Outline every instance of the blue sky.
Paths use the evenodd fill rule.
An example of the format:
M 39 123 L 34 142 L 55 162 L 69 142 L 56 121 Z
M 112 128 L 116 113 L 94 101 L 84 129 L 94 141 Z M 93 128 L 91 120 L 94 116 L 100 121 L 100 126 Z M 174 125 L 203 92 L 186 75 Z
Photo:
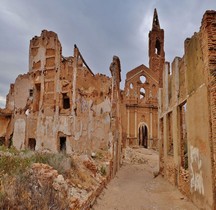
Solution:
M 207 9 L 216 10 L 216 1 L 214 0 L 156 0 L 97 0 L 39 0 L 35 1 L 29 0 L 0 0 L 0 101 L 0 108 L 4 105 L 5 97 L 9 90 L 10 83 L 13 83 L 18 75 L 28 72 L 28 62 L 29 42 L 32 37 L 40 34 L 43 29 L 51 30 L 57 33 L 63 48 L 63 56 L 69 56 L 73 54 L 73 45 L 77 44 L 85 60 L 94 73 L 101 73 L 110 75 L 109 68 L 113 55 L 118 55 L 121 61 L 122 73 L 122 88 L 124 85 L 124 81 L 126 72 L 142 64 L 148 65 L 148 33 L 151 29 L 154 8 L 157 8 L 161 28 L 165 30 L 165 52 L 167 61 L 172 61 L 175 56 L 183 56 L 183 51 L 184 41 L 187 37 L 191 37 L 193 33 L 199 31 L 203 14 Z

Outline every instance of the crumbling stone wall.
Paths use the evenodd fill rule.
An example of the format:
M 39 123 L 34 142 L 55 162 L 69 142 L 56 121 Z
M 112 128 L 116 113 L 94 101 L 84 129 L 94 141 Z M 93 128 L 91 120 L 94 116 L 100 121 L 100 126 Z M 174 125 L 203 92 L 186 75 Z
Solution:
M 194 34 L 190 39 L 185 39 L 185 55 L 181 58 L 175 58 L 172 64 L 172 72 L 167 62 L 165 66 L 163 77 L 163 89 L 160 90 L 160 111 L 159 115 L 160 129 L 160 161 L 160 171 L 170 182 L 174 184 L 192 200 L 199 208 L 208 209 L 215 209 L 215 169 L 214 132 L 215 116 L 214 118 L 215 90 L 216 85 L 215 78 L 215 70 L 216 66 L 215 59 L 215 51 L 216 41 L 215 37 L 216 31 L 216 11 L 207 11 L 204 16 L 202 21 L 202 25 L 199 32 Z
M 7 99 L 6 107 L 1 113 L 8 111 L 10 114 L 10 122 L 5 123 L 5 128 L 1 136 L 7 138 L 12 135 L 13 145 L 18 149 L 23 149 L 28 148 L 40 151 L 45 150 L 49 150 L 53 152 L 64 152 L 69 153 L 78 152 L 88 154 L 94 154 L 99 150 L 106 150 L 110 151 L 110 157 L 112 161 L 113 169 L 113 174 L 118 170 L 121 153 L 121 133 L 120 94 L 120 90 L 119 85 L 121 80 L 120 71 L 121 73 L 119 57 L 114 56 L 110 69 L 112 78 L 101 74 L 94 74 L 88 66 L 82 56 L 77 46 L 74 46 L 74 52 L 73 56 L 67 57 L 62 56 L 62 48 L 60 42 L 56 33 L 44 30 L 39 37 L 35 36 L 30 42 L 29 55 L 29 70 L 27 74 L 19 75 L 13 85 L 12 83 Z M 6 121 L 3 119 L 0 123 Z
M 216 194 L 216 93 L 216 39 L 216 12 L 214 11 L 207 11 L 204 16 L 202 21 L 201 32 L 201 46 L 203 54 L 204 69 L 205 79 L 208 86 L 208 91 L 209 113 L 209 118 L 210 124 L 209 135 L 211 139 L 211 159 L 212 163 L 213 181 L 213 187 L 214 205 L 214 209 L 216 209 L 216 200 L 215 202 Z

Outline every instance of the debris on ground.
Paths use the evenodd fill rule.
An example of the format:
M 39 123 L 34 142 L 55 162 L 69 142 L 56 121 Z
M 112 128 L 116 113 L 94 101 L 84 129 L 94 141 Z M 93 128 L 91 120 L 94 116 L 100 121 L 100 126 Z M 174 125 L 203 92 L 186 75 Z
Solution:
M 27 209 L 45 209 L 88 209 L 89 207 L 105 186 L 108 178 L 109 172 L 105 170 L 109 170 L 109 156 L 106 151 L 100 151 L 98 157 L 97 155 L 92 158 L 91 155 L 78 154 L 68 155 L 64 154 L 40 153 L 30 151 L 12 152 L 9 149 L 0 149 L 0 209 Z

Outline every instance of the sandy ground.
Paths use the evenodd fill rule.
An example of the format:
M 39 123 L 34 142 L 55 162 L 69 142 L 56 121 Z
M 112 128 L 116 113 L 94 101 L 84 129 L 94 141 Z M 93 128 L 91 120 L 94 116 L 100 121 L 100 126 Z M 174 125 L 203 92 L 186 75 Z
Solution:
M 92 209 L 93 210 L 198 210 L 195 206 L 173 186 L 170 184 L 160 176 L 154 177 L 155 172 L 158 170 L 158 155 L 153 151 L 141 148 L 137 149 L 131 149 L 127 150 L 126 155 L 126 160 L 114 179 L 109 183 L 106 189 L 102 193 L 96 202 Z

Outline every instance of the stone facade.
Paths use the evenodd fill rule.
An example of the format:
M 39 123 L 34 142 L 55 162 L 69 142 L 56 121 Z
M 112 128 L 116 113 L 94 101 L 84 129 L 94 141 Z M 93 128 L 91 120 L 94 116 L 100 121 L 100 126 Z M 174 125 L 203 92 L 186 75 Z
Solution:
M 216 179 L 215 150 L 216 140 L 215 135 L 216 127 L 215 108 L 216 100 L 215 96 L 216 90 L 216 32 L 216 11 L 207 11 L 203 17 L 202 24 L 199 32 L 194 34 L 192 37 L 185 40 L 185 52 L 182 58 L 175 57 L 170 69 L 170 64 L 166 62 L 163 74 L 163 87 L 160 91 L 159 108 L 159 125 L 160 147 L 160 170 L 161 174 L 180 189 L 184 193 L 201 209 L 211 210 L 216 208 L 215 198 L 216 192 L 215 183 Z
M 70 154 L 74 152 L 89 154 L 95 153 L 99 150 L 110 150 L 111 162 L 114 174 L 119 166 L 121 146 L 121 117 L 119 109 L 120 105 L 120 90 L 119 86 L 121 79 L 120 59 L 114 55 L 110 68 L 112 76 L 111 78 L 101 74 L 94 74 L 84 60 L 77 46 L 74 46 L 74 55 L 69 57 L 62 56 L 62 49 L 56 33 L 44 30 L 39 37 L 35 37 L 30 41 L 29 56 L 29 73 L 18 76 L 14 84 L 12 84 L 7 99 L 6 108 L 2 110 L 0 116 L 1 130 L 0 132 L 2 141 L 5 141 L 7 145 L 12 144 L 18 149 L 23 149 L 28 148 L 39 151 L 45 150 L 49 150 L 53 152 L 58 152 L 62 151 Z
M 153 17 L 152 29 L 149 33 L 149 68 L 144 65 L 143 64 L 130 71 L 126 74 L 126 78 L 123 98 L 124 96 L 122 111 L 123 109 L 124 114 L 122 114 L 123 120 L 123 133 L 124 145 L 131 145 L 135 146 L 140 145 L 146 148 L 157 148 L 158 142 L 158 90 L 162 85 L 162 75 L 165 58 L 164 45 L 164 31 L 160 27 L 159 21 L 156 9 L 155 9 Z

